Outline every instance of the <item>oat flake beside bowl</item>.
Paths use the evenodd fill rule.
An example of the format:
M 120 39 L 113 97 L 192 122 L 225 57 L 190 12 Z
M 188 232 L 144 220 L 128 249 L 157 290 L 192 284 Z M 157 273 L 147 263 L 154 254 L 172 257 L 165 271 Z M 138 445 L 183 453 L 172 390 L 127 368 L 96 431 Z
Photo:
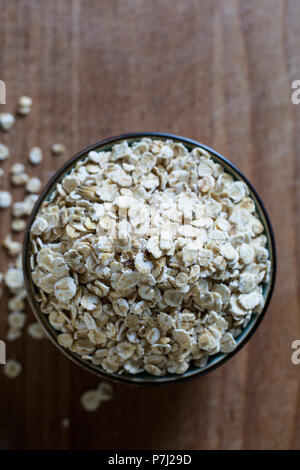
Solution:
M 185 145 L 176 137 L 170 139 L 158 136 L 113 141 L 109 147 L 92 150 L 78 159 L 49 186 L 31 223 L 26 254 L 31 267 L 25 266 L 25 277 L 32 279 L 35 293 L 35 307 L 44 325 L 48 324 L 58 344 L 78 360 L 113 377 L 148 376 L 148 380 L 182 375 L 193 369 L 205 369 L 208 362 L 217 356 L 230 353 L 236 349 L 239 338 L 253 318 L 257 318 L 265 306 L 264 287 L 270 282 L 271 264 L 266 234 L 248 185 L 242 178 L 235 180 L 206 148 L 195 145 Z

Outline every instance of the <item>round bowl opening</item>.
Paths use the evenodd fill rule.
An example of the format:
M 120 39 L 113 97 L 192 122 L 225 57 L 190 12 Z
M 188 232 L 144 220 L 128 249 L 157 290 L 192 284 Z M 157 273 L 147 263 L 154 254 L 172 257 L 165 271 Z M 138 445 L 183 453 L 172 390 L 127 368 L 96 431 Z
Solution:
M 131 133 L 109 138 L 90 146 L 79 153 L 60 168 L 50 180 L 39 197 L 31 214 L 27 227 L 24 239 L 23 256 L 23 267 L 25 284 L 31 306 L 35 315 L 54 344 L 70 359 L 87 370 L 101 377 L 120 382 L 138 385 L 149 385 L 179 382 L 201 376 L 223 364 L 237 353 L 246 343 L 254 333 L 263 319 L 269 305 L 274 287 L 276 270 L 276 261 L 275 242 L 272 227 L 268 215 L 262 202 L 252 185 L 239 169 L 228 160 L 214 150 L 198 142 L 179 136 L 163 133 Z M 134 375 L 126 374 L 110 374 L 77 355 L 59 345 L 56 338 L 58 333 L 49 323 L 46 316 L 40 310 L 39 305 L 35 298 L 36 288 L 32 281 L 29 257 L 31 249 L 30 234 L 30 228 L 43 202 L 49 198 L 56 185 L 72 170 L 77 161 L 84 159 L 90 151 L 110 150 L 112 146 L 126 140 L 129 144 L 140 140 L 145 137 L 161 140 L 171 139 L 183 144 L 190 150 L 195 147 L 199 147 L 209 152 L 214 161 L 221 164 L 227 173 L 231 174 L 234 179 L 244 181 L 248 186 L 250 193 L 250 197 L 254 200 L 257 214 L 264 227 L 264 233 L 267 238 L 267 244 L 271 265 L 270 280 L 263 285 L 263 294 L 265 301 L 263 309 L 259 315 L 253 314 L 248 324 L 236 339 L 237 345 L 233 351 L 227 354 L 219 353 L 211 357 L 205 367 L 201 368 L 192 365 L 183 375 L 172 374 L 156 377 L 146 373 L 142 373 Z

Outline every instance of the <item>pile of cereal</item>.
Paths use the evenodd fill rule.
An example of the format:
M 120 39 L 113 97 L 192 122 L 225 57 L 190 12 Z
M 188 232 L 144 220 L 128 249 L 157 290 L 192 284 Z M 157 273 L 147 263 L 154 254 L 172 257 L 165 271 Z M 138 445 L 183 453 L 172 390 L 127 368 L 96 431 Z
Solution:
M 182 374 L 193 364 L 204 368 L 209 357 L 219 352 L 228 353 L 235 348 L 237 337 L 245 327 L 253 314 L 259 314 L 264 304 L 262 286 L 269 278 L 270 264 L 263 227 L 255 210 L 255 205 L 244 182 L 233 180 L 220 164 L 214 162 L 209 153 L 199 147 L 190 151 L 182 144 L 172 140 L 162 141 L 145 138 L 130 145 L 125 141 L 113 146 L 112 151 L 100 152 L 91 151 L 85 159 L 78 162 L 72 170 L 56 187 L 49 201 L 44 202 L 31 228 L 31 251 L 30 261 L 33 281 L 37 287 L 37 299 L 43 312 L 57 331 L 59 344 L 110 373 L 125 373 L 134 374 L 144 371 L 159 377 L 167 373 Z

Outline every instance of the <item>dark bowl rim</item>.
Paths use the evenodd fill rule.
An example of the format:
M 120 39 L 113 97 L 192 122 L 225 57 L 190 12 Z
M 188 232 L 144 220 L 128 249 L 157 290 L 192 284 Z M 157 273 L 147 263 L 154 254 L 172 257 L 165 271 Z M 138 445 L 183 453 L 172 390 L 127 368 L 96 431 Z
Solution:
M 54 345 L 66 356 L 81 367 L 99 377 L 119 383 L 123 383 L 136 386 L 141 386 L 168 385 L 185 382 L 206 375 L 224 364 L 238 353 L 247 343 L 257 330 L 262 321 L 265 316 L 271 300 L 275 284 L 277 265 L 276 246 L 274 233 L 271 222 L 266 209 L 260 197 L 255 189 L 246 176 L 229 160 L 215 150 L 197 141 L 171 133 L 151 132 L 137 132 L 135 133 L 125 133 L 117 136 L 106 138 L 83 149 L 61 166 L 49 180 L 43 189 L 38 198 L 30 215 L 24 235 L 22 263 L 25 286 L 31 308 L 36 318 Z M 268 287 L 268 291 L 262 311 L 256 319 L 251 329 L 232 352 L 227 354 L 215 364 L 188 376 L 180 375 L 169 378 L 165 381 L 159 381 L 143 380 L 136 382 L 126 377 L 113 375 L 101 370 L 97 371 L 82 361 L 76 356 L 60 345 L 54 337 L 51 330 L 47 328 L 36 309 L 31 290 L 29 276 L 30 266 L 26 263 L 28 256 L 30 237 L 30 229 L 40 207 L 51 188 L 63 173 L 77 161 L 87 156 L 88 152 L 121 140 L 140 139 L 144 137 L 153 138 L 173 139 L 188 145 L 202 148 L 225 163 L 247 184 L 254 195 L 264 216 L 271 243 L 269 249 L 271 253 L 271 278 Z

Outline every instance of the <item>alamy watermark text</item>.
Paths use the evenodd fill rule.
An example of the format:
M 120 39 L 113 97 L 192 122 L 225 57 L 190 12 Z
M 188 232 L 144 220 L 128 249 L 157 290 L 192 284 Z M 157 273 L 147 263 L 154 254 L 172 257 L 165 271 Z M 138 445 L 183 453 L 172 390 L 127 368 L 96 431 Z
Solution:
M 6 104 L 6 86 L 4 81 L 0 80 L 0 104 Z

